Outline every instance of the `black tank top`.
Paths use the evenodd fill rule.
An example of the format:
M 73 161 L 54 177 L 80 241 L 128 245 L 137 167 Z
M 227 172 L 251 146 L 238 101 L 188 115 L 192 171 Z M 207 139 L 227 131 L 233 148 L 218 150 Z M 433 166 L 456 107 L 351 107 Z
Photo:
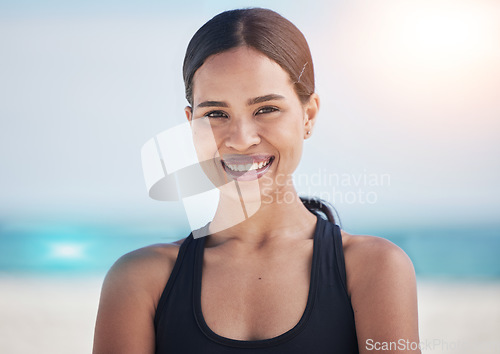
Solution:
M 340 227 L 319 217 L 314 234 L 314 241 L 310 283 L 308 298 L 305 310 L 299 322 L 290 330 L 278 336 L 269 339 L 249 341 L 236 340 L 223 337 L 213 332 L 206 324 L 201 309 L 201 280 L 205 238 L 194 239 L 192 233 L 181 245 L 175 265 L 158 304 L 155 317 L 156 345 L 156 354 L 186 354 L 263 353 L 279 353 L 346 354 L 359 353 L 358 349 L 353 310 L 346 289 L 346 277 Z

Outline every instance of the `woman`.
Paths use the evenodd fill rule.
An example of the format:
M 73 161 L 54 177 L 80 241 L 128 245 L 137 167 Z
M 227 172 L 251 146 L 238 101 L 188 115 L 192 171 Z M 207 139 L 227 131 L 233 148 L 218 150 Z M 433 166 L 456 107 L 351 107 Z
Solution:
M 95 333 L 94 353 L 366 353 L 380 350 L 386 353 L 418 352 L 416 283 L 412 264 L 404 252 L 390 242 L 378 237 L 349 235 L 334 224 L 332 214 L 324 204 L 315 200 L 301 201 L 294 188 L 291 177 L 301 158 L 303 141 L 311 137 L 319 106 L 319 97 L 314 91 L 313 63 L 307 43 L 301 32 L 290 22 L 274 12 L 263 9 L 245 9 L 225 12 L 216 16 L 199 29 L 189 44 L 184 63 L 184 78 L 188 103 L 184 113 L 192 125 L 193 138 L 201 161 L 208 160 L 203 169 L 212 181 L 237 182 L 239 195 L 221 190 L 220 202 L 213 221 L 205 229 L 208 236 L 199 238 L 188 237 L 173 244 L 150 246 L 123 256 L 109 271 L 103 286 Z M 243 197 L 248 212 L 242 222 L 231 223 Z M 319 216 L 318 209 L 328 216 L 326 220 Z M 206 144 L 210 136 L 216 144 Z

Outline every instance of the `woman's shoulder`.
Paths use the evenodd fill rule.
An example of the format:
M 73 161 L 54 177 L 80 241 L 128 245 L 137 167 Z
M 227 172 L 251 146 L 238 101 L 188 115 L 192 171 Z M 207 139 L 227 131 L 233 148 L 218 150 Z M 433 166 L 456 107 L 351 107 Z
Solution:
M 172 243 L 156 244 L 137 249 L 122 256 L 115 262 L 108 272 L 103 285 L 115 288 L 126 289 L 148 297 L 152 295 L 154 299 L 158 299 L 174 267 L 181 245 L 185 239 L 180 240 Z
M 342 230 L 342 237 L 347 277 L 349 281 L 350 288 L 365 286 L 375 279 L 382 277 L 396 281 L 401 278 L 406 279 L 414 279 L 414 270 L 412 262 L 405 252 L 399 247 L 390 241 L 382 237 L 367 235 L 352 235 Z
M 391 342 L 404 338 L 407 343 L 419 343 L 418 328 L 417 291 L 415 274 L 412 262 L 403 250 L 388 240 L 381 237 L 362 235 L 352 235 L 342 232 L 346 268 L 348 292 L 356 322 L 356 330 L 359 343 L 380 342 Z
M 132 275 L 135 273 L 141 273 L 141 275 L 145 275 L 147 270 L 147 274 L 149 274 L 164 271 L 171 271 L 175 263 L 181 246 L 185 239 L 185 238 L 174 242 L 168 243 L 155 244 L 140 248 L 125 254 L 118 259 L 113 265 L 110 270 L 110 272 L 124 273 Z M 151 272 L 154 268 L 155 272 Z
M 120 257 L 114 264 L 112 268 L 124 269 L 129 269 L 130 267 L 135 268 L 149 267 L 158 263 L 163 263 L 163 265 L 170 263 L 175 263 L 180 247 L 185 239 L 185 238 L 174 242 L 168 243 L 155 244 L 140 248 L 130 252 Z
M 366 256 L 375 257 L 382 257 L 391 255 L 394 256 L 402 256 L 407 257 L 405 252 L 399 247 L 387 239 L 378 236 L 366 235 L 356 235 L 350 234 L 343 230 L 341 231 L 344 253 L 354 257 L 358 256 L 362 257 Z
M 154 352 L 154 318 L 157 305 L 177 258 L 182 240 L 173 243 L 152 245 L 128 253 L 118 259 L 107 273 L 102 288 L 94 338 L 94 353 L 123 353 Z M 126 340 L 122 337 L 124 333 L 128 334 Z

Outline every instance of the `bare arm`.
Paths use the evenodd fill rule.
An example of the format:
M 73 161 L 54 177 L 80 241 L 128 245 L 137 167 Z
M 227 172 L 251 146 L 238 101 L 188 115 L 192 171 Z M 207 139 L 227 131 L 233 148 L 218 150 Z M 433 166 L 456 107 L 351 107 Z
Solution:
M 93 354 L 151 354 L 155 352 L 155 344 L 154 321 L 156 306 L 169 276 L 177 255 L 178 247 L 172 246 L 151 246 L 130 253 L 122 257 L 112 266 L 105 279 L 102 289 L 95 330 Z
M 413 266 L 410 259 L 399 247 L 384 239 L 368 236 L 354 236 L 350 245 L 345 251 L 348 286 L 354 311 L 360 353 L 383 353 L 387 354 L 408 353 L 420 353 L 419 346 L 416 280 Z

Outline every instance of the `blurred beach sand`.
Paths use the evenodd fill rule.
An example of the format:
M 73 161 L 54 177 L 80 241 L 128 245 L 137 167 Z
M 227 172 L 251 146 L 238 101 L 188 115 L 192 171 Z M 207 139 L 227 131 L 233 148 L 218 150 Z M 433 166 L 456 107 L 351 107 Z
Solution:
M 427 281 L 419 279 L 418 283 L 420 339 L 423 353 L 486 354 L 500 354 L 500 282 L 474 281 L 463 282 L 455 281 Z
M 98 303 L 102 277 L 70 277 L 24 276 L 2 275 L 0 279 L 0 353 L 11 354 L 37 353 L 42 354 L 91 354 L 94 326 Z M 424 353 L 448 353 L 461 354 L 478 353 L 483 354 L 500 353 L 500 282 L 469 282 L 426 280 L 419 279 L 419 288 L 420 338 Z
M 30 353 L 47 354 L 90 354 L 92 349 L 93 332 L 102 281 L 104 277 L 84 277 L 30 276 L 9 276 L 0 276 L 0 353 L 7 354 L 26 354 Z

